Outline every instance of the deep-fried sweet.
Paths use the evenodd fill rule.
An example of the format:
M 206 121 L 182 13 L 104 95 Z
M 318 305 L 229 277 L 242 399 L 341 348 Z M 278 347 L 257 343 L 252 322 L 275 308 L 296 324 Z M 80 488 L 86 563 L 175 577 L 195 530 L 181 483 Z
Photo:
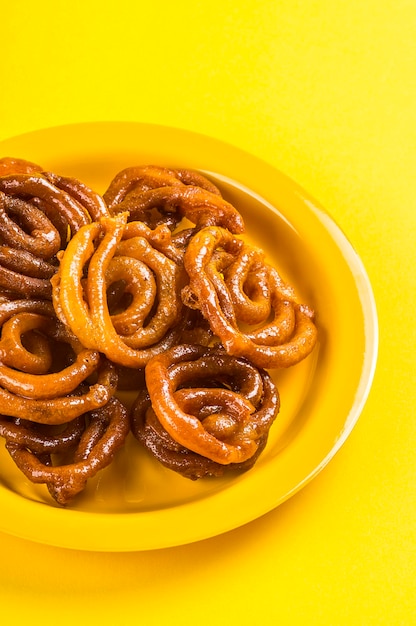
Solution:
M 222 465 L 244 462 L 253 457 L 275 418 L 279 408 L 279 398 L 277 390 L 270 376 L 244 359 L 236 359 L 217 349 L 211 349 L 196 345 L 182 344 L 152 358 L 145 368 L 146 384 L 152 408 L 162 426 L 177 443 L 191 451 Z
M 72 238 L 60 259 L 59 271 L 52 279 L 54 304 L 58 315 L 85 346 L 102 352 L 115 363 L 127 367 L 143 367 L 152 355 L 164 350 L 175 342 L 179 334 L 182 305 L 180 291 L 183 284 L 183 269 L 160 250 L 154 248 L 145 233 L 140 236 L 123 237 L 126 221 L 125 213 L 112 217 L 105 217 L 84 227 Z M 112 312 L 109 307 L 108 292 L 110 286 L 121 281 L 124 285 L 124 293 L 131 295 L 131 301 L 122 312 Z
M 271 427 L 280 410 L 280 396 L 268 369 L 291 367 L 307 356 L 318 341 L 313 309 L 300 302 L 292 287 L 284 282 L 277 269 L 268 264 L 263 251 L 245 242 L 243 217 L 206 175 L 192 170 L 152 166 L 129 166 L 115 175 L 103 196 L 77 178 L 60 175 L 24 159 L 0 158 L 0 433 L 14 462 L 31 482 L 45 484 L 56 502 L 65 506 L 83 491 L 89 479 L 110 464 L 132 428 L 134 436 L 162 465 L 188 478 L 196 479 L 251 469 L 265 448 Z M 121 400 L 126 389 L 135 396 L 130 413 Z
M 210 225 L 220 225 L 234 233 L 244 233 L 244 223 L 241 215 L 232 204 L 223 199 L 219 189 L 202 174 L 189 170 L 170 170 L 166 168 L 148 166 L 146 167 L 131 167 L 121 171 L 113 180 L 105 193 L 104 197 L 113 213 L 128 212 L 132 221 L 142 220 L 152 227 L 164 223 L 170 226 L 172 230 L 185 218 L 191 222 L 198 228 Z
M 185 303 L 189 306 L 199 309 L 208 321 L 214 334 L 218 336 L 228 353 L 232 355 L 245 357 L 261 368 L 279 368 L 293 366 L 310 354 L 316 342 L 317 330 L 313 320 L 313 311 L 308 307 L 296 301 L 292 292 L 283 282 L 274 268 L 256 260 L 256 270 L 252 275 L 247 273 L 247 262 L 253 250 L 227 230 L 219 227 L 207 227 L 194 234 L 187 247 L 184 257 L 184 265 L 190 280 L 182 292 Z M 247 331 L 240 322 L 254 326 Z
M 123 445 L 129 430 L 129 419 L 127 410 L 119 400 L 112 398 L 106 405 L 89 413 L 86 417 L 88 422 L 74 450 L 71 461 L 67 461 L 62 464 L 52 464 L 51 453 L 46 444 L 44 452 L 35 451 L 30 444 L 13 441 L 7 437 L 6 448 L 20 470 L 34 483 L 45 483 L 54 499 L 61 505 L 66 505 L 85 488 L 87 481 L 111 463 L 116 452 Z

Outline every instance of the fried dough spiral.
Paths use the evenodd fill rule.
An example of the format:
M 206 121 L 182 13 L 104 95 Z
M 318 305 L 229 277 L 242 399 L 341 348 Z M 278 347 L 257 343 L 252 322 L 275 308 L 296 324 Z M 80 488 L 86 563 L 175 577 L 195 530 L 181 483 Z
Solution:
M 8 196 L 2 192 L 0 194 L 0 236 L 3 241 L 10 246 L 19 250 L 24 250 L 42 259 L 50 259 L 58 252 L 61 247 L 61 240 L 60 235 L 57 229 L 51 222 L 44 212 L 32 204 L 24 200 Z
M 3 412 L 10 416 L 45 424 L 60 424 L 65 423 L 85 412 L 103 406 L 116 392 L 117 378 L 114 366 L 97 352 L 86 348 L 56 319 L 30 312 L 22 312 L 11 317 L 3 324 L 0 342 L 0 404 Z M 51 369 L 54 362 L 53 352 L 63 352 L 62 344 L 66 344 L 70 349 L 70 362 L 58 371 Z M 87 379 L 96 373 L 96 383 L 86 384 Z
M 56 267 L 41 258 L 37 257 L 25 250 L 20 250 L 7 246 L 0 245 L 0 287 L 9 292 L 20 296 L 50 299 L 52 293 L 50 279 L 56 271 Z
M 66 423 L 63 429 L 58 430 L 49 425 L 47 426 L 26 420 L 2 416 L 0 419 L 0 436 L 5 438 L 7 444 L 14 444 L 29 449 L 32 453 L 39 454 L 56 454 L 65 452 L 70 449 L 73 445 L 78 443 L 85 428 L 85 420 L 84 416 L 80 416 Z
M 58 252 L 66 247 L 69 237 L 74 235 L 80 227 L 108 213 L 108 209 L 102 197 L 78 180 L 43 171 L 40 166 L 20 159 L 5 158 L 0 160 L 0 287 L 10 293 L 30 298 L 35 297 L 51 299 L 50 279 L 57 269 L 56 259 Z
M 78 179 L 73 177 L 65 177 L 52 172 L 43 172 L 44 175 L 54 186 L 68 194 L 71 198 L 75 199 L 79 204 L 85 208 L 93 221 L 98 220 L 99 218 L 109 214 L 108 208 L 104 200 L 100 195 Z
M 185 253 L 184 265 L 190 280 L 182 292 L 185 303 L 189 306 L 200 309 L 203 314 L 229 354 L 245 357 L 261 368 L 279 368 L 293 366 L 307 356 L 312 350 L 316 342 L 317 332 L 313 319 L 313 312 L 307 307 L 296 302 L 291 289 L 285 286 L 276 270 L 261 261 L 261 255 L 226 230 L 218 227 L 203 228 L 191 238 Z M 261 323 L 261 327 L 245 332 L 239 322 L 254 326 Z M 253 274 L 247 274 L 252 262 L 256 268 Z
M 123 239 L 127 217 L 125 213 L 112 217 L 107 217 L 84 227 L 72 238 L 61 258 L 59 271 L 52 280 L 54 304 L 59 316 L 85 346 L 104 352 L 113 362 L 126 367 L 143 367 L 152 355 L 165 349 L 174 343 L 180 330 L 179 322 L 182 306 L 180 291 L 183 281 L 183 269 L 159 250 L 152 246 L 150 229 L 140 227 L 141 234 L 136 236 L 131 227 Z M 125 284 L 124 291 L 131 295 L 131 303 L 121 312 L 110 312 L 107 296 L 111 285 L 121 281 Z
M 203 175 L 195 171 L 183 169 L 171 169 L 164 167 L 150 165 L 145 166 L 138 166 L 128 167 L 120 171 L 113 179 L 103 196 L 110 210 L 122 202 L 132 193 L 138 193 L 167 186 L 196 185 L 216 195 L 222 195 L 217 187 Z
M 56 388 L 64 396 L 75 390 L 82 382 L 96 371 L 101 357 L 98 352 L 86 349 L 56 320 L 34 313 L 22 313 L 11 318 L 3 325 L 0 343 L 0 385 L 7 390 L 21 395 L 27 398 L 50 398 L 56 397 Z M 47 337 L 60 341 L 66 341 L 71 347 L 75 355 L 75 360 L 61 371 L 49 373 L 53 358 L 52 352 L 56 345 L 47 342 Z M 23 335 L 34 332 L 31 348 L 36 347 L 36 352 L 27 350 L 23 345 Z M 36 343 L 33 347 L 33 341 L 36 337 Z
M 27 297 L 39 297 L 47 299 L 51 299 L 51 290 L 50 279 L 56 270 L 54 258 L 61 247 L 61 237 L 57 229 L 50 221 L 43 211 L 25 200 L 0 192 L 0 288 L 12 293 Z
M 164 429 L 182 447 L 221 465 L 244 462 L 253 457 L 279 411 L 279 398 L 277 390 L 271 378 L 265 371 L 261 371 L 245 360 L 233 358 L 219 350 L 206 348 L 196 345 L 182 344 L 152 358 L 145 368 L 146 384 L 152 408 Z
M 5 300 L 0 303 L 0 404 L 2 416 L 0 416 L 0 435 L 6 439 L 6 447 L 19 468 L 34 482 L 47 482 L 52 495 L 58 503 L 65 504 L 84 487 L 87 479 L 111 461 L 111 445 L 105 443 L 98 460 L 85 462 L 85 466 L 75 482 L 72 470 L 66 467 L 65 472 L 50 468 L 52 454 L 64 453 L 76 444 L 90 440 L 94 430 L 85 427 L 85 415 L 105 407 L 111 402 L 117 387 L 117 375 L 115 366 L 98 352 L 84 347 L 65 325 L 57 320 L 50 302 L 43 300 Z M 42 465 L 48 466 L 47 475 Z M 47 476 L 48 480 L 41 480 L 41 476 Z
M 239 463 L 221 464 L 194 452 L 181 445 L 164 429 L 153 410 L 147 390 L 143 390 L 138 395 L 132 408 L 131 421 L 132 432 L 136 438 L 150 453 L 160 463 L 167 468 L 191 480 L 196 480 L 207 477 L 219 477 L 229 472 L 243 472 L 252 468 L 265 447 L 268 439 L 267 434 L 259 439 L 256 452 L 247 460 Z
M 41 299 L 12 299 L 5 297 L 0 300 L 0 327 L 2 327 L 5 322 L 16 313 L 27 312 L 37 313 L 51 317 L 56 316 L 51 302 Z
M 127 410 L 119 400 L 112 398 L 106 405 L 99 409 L 92 411 L 86 416 L 87 420 L 83 433 L 78 438 L 78 430 L 77 435 L 78 442 L 70 460 L 63 463 L 52 464 L 51 452 L 57 452 L 57 447 L 50 446 L 46 442 L 44 451 L 39 451 L 40 445 L 35 451 L 32 442 L 17 443 L 6 436 L 6 448 L 20 470 L 34 483 L 45 483 L 56 502 L 62 505 L 66 505 L 85 488 L 87 481 L 111 463 L 116 452 L 124 443 L 130 428 Z
M 179 224 L 182 218 L 186 218 L 198 228 L 210 225 L 220 225 L 234 233 L 244 233 L 244 223 L 242 217 L 235 207 L 222 198 L 220 190 L 204 176 L 198 173 L 187 170 L 171 170 L 153 166 L 127 168 L 116 176 L 105 193 L 104 197 L 113 213 L 125 211 L 129 212 L 131 220 L 141 220 L 153 227 L 161 223 L 165 223 L 173 229 Z M 154 213 L 156 209 L 156 218 Z
M 62 241 L 66 240 L 68 227 L 72 236 L 82 226 L 90 222 L 91 218 L 86 208 L 78 202 L 71 196 L 54 185 L 44 176 L 40 174 L 12 174 L 0 177 L 0 191 L 12 198 L 28 199 L 31 203 L 40 208 L 60 232 Z

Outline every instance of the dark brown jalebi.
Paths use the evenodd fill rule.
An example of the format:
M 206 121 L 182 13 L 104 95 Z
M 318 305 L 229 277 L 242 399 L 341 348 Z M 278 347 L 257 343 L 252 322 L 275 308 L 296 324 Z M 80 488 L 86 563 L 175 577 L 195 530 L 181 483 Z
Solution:
M 55 317 L 54 309 L 51 302 L 41 299 L 14 299 L 4 298 L 0 300 L 0 327 L 15 314 L 23 312 L 28 312 L 37 313 L 51 317 Z
M 58 231 L 43 212 L 26 200 L 0 192 L 0 288 L 14 294 L 27 297 L 51 298 L 51 288 L 50 279 L 56 270 L 55 256 L 61 247 L 61 237 Z
M 60 233 L 63 243 L 68 235 L 68 226 L 72 236 L 82 226 L 90 222 L 91 218 L 86 208 L 84 207 L 67 193 L 54 185 L 44 176 L 40 174 L 12 174 L 0 177 L 0 191 L 13 198 L 29 199 L 31 203 L 38 207 L 43 211 Z
M 44 176 L 56 187 L 67 193 L 71 197 L 76 200 L 79 204 L 85 208 L 93 221 L 98 220 L 99 218 L 109 214 L 108 208 L 102 197 L 84 183 L 76 178 L 72 177 L 64 177 L 52 172 L 43 172 Z
M 92 411 L 86 416 L 88 422 L 82 435 L 78 439 L 71 461 L 66 460 L 64 464 L 52 464 L 51 453 L 56 451 L 46 443 L 44 451 L 35 450 L 31 441 L 20 442 L 12 441 L 11 437 L 6 434 L 6 448 L 21 471 L 34 483 L 45 483 L 54 499 L 61 505 L 66 505 L 85 488 L 87 481 L 111 463 L 117 450 L 123 445 L 130 428 L 128 412 L 121 402 L 115 398 L 111 398 L 106 405 L 99 409 Z
M 267 373 L 256 368 L 244 359 L 236 359 L 218 350 L 212 350 L 196 345 L 182 344 L 152 358 L 145 368 L 146 384 L 152 408 L 162 426 L 180 446 L 222 465 L 245 462 L 253 457 L 267 435 L 279 409 L 279 397 L 273 381 Z
M 138 166 L 128 167 L 120 171 L 113 179 L 103 197 L 109 208 L 112 209 L 117 205 L 124 201 L 129 194 L 133 193 L 137 193 L 166 186 L 184 185 L 196 185 L 209 192 L 220 196 L 221 192 L 210 180 L 198 172 L 184 169 L 171 169 L 164 167 L 150 165 L 146 166 Z
M 6 195 L 2 191 L 0 194 L 0 238 L 8 245 L 19 250 L 24 250 L 42 259 L 52 259 L 61 248 L 61 238 L 58 231 L 45 214 L 45 213 L 32 204 L 24 200 Z
M 183 292 L 184 301 L 189 306 L 199 308 L 229 354 L 245 357 L 261 368 L 280 368 L 294 365 L 307 356 L 312 350 L 316 342 L 317 332 L 313 319 L 313 313 L 307 306 L 296 303 L 292 292 L 281 280 L 276 270 L 263 264 L 259 267 L 256 259 L 257 269 L 247 288 L 247 265 L 252 253 L 248 245 L 236 238 L 227 230 L 217 227 L 203 228 L 191 238 L 185 254 L 183 263 L 191 281 Z M 262 327 L 246 332 L 239 327 L 240 320 L 252 325 L 263 321 Z M 232 260 L 227 257 L 228 267 L 224 267 L 222 256 L 216 252 L 222 249 Z M 258 302 L 247 304 L 251 294 Z M 273 312 L 273 320 L 268 322 L 269 312 Z M 258 313 L 267 313 L 263 319 Z M 258 281 L 255 290 L 252 284 Z M 262 282 L 266 288 L 261 289 Z
M 66 247 L 68 239 L 83 225 L 109 213 L 104 201 L 99 195 L 77 179 L 64 177 L 53 173 L 42 172 L 40 166 L 17 159 L 1 159 L 0 167 L 0 287 L 9 293 L 30 298 L 34 297 L 50 299 L 52 294 L 50 280 L 57 268 L 56 257 L 59 251 Z
M 186 218 L 198 228 L 210 225 L 220 225 L 234 233 L 242 233 L 244 229 L 244 223 L 241 215 L 232 204 L 223 199 L 217 187 L 201 174 L 187 170 L 171 170 L 154 167 L 138 167 L 125 169 L 117 175 L 104 195 L 113 213 L 128 211 L 131 220 L 141 220 L 153 227 L 161 223 L 167 223 L 173 230 L 183 218 Z M 152 213 L 155 209 L 160 211 L 155 217 Z
M 0 288 L 12 293 L 29 298 L 36 297 L 50 299 L 52 294 L 50 279 L 56 271 L 56 267 L 39 257 L 35 256 L 29 252 L 13 248 L 6 246 L 0 245 Z
M 53 454 L 62 453 L 68 450 L 78 443 L 85 428 L 85 420 L 84 416 L 80 416 L 66 423 L 63 429 L 57 429 L 50 425 L 46 426 L 37 423 L 10 417 L 0 416 L 0 435 L 5 439 L 7 444 L 14 444 L 28 449 L 37 454 Z

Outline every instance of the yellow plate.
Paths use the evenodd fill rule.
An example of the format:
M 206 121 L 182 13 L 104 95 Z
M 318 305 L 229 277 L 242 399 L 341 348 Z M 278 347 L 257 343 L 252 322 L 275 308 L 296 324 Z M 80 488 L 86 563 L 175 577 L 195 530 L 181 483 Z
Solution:
M 51 545 L 88 550 L 127 551 L 161 548 L 192 542 L 228 531 L 250 521 L 274 508 L 294 494 L 322 470 L 346 439 L 360 415 L 372 382 L 376 361 L 378 337 L 376 309 L 370 284 L 364 268 L 353 248 L 328 214 L 298 186 L 270 165 L 236 148 L 214 139 L 178 129 L 135 123 L 108 123 L 72 125 L 47 129 L 0 142 L 0 155 L 24 158 L 55 172 L 77 177 L 102 193 L 114 175 L 123 168 L 131 165 L 148 164 L 199 169 L 209 174 L 221 187 L 225 197 L 235 204 L 244 216 L 249 237 L 267 252 L 268 259 L 295 288 L 302 299 L 316 310 L 320 344 L 311 356 L 290 370 L 274 373 L 281 397 L 281 413 L 272 428 L 268 445 L 253 470 L 239 476 L 192 482 L 164 468 L 148 457 L 132 436 L 111 466 L 94 479 L 72 507 L 64 509 L 52 503 L 45 486 L 31 485 L 14 466 L 2 443 L 0 450 L 0 529 L 5 532 Z

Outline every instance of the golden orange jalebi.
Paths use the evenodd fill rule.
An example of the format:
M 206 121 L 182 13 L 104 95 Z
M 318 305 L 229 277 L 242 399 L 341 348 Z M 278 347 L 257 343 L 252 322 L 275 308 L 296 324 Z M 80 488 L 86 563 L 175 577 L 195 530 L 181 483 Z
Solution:
M 175 342 L 179 334 L 182 305 L 180 291 L 183 284 L 183 271 L 181 266 L 153 246 L 150 240 L 149 229 L 143 228 L 140 236 L 128 230 L 127 238 L 123 239 L 127 216 L 123 213 L 112 218 L 107 217 L 83 227 L 71 240 L 61 257 L 59 270 L 52 280 L 54 304 L 60 318 L 66 324 L 85 346 L 100 351 L 117 364 L 128 367 L 143 367 L 152 355 L 164 350 Z M 124 291 L 131 295 L 131 303 L 123 312 L 111 314 L 107 298 L 110 285 L 120 281 L 125 283 Z
M 307 306 L 297 303 L 292 292 L 283 282 L 275 269 L 259 261 L 258 254 L 228 231 L 218 227 L 210 227 L 201 230 L 193 236 L 185 252 L 184 265 L 190 280 L 183 292 L 185 303 L 200 310 L 229 354 L 246 357 L 259 367 L 266 368 L 289 367 L 304 359 L 312 350 L 316 342 L 317 334 L 312 312 Z M 247 267 L 253 259 L 257 268 L 253 275 L 247 280 Z M 257 327 L 246 332 L 242 328 L 240 322 Z M 274 318 L 269 322 L 270 311 Z M 257 301 L 250 300 L 250 293 Z M 224 266 L 224 253 L 227 262 Z M 216 254 L 220 249 L 223 254 Z
M 239 473 L 251 469 L 266 446 L 268 438 L 267 434 L 258 439 L 256 452 L 248 459 L 242 462 L 225 464 L 219 463 L 192 451 L 178 443 L 163 427 L 152 407 L 151 400 L 145 388 L 137 396 L 132 408 L 131 419 L 131 429 L 134 436 L 148 451 L 159 462 L 170 470 L 174 471 L 186 478 L 193 480 L 208 477 L 218 477 L 230 472 Z
M 222 465 L 247 461 L 256 453 L 259 443 L 267 433 L 277 414 L 279 403 L 277 390 L 268 373 L 259 370 L 245 360 L 233 358 L 219 350 L 193 345 L 182 344 L 152 358 L 145 368 L 146 385 L 153 410 L 162 426 L 175 441 L 185 448 Z
M 1 412 L 11 416 L 45 424 L 63 424 L 85 412 L 105 405 L 115 392 L 117 384 L 117 375 L 114 365 L 98 352 L 84 347 L 73 334 L 55 318 L 35 313 L 23 311 L 15 313 L 3 323 L 0 342 L 0 402 Z M 67 355 L 63 366 L 55 356 L 62 358 L 67 351 Z M 92 375 L 96 375 L 96 380 L 87 384 Z

